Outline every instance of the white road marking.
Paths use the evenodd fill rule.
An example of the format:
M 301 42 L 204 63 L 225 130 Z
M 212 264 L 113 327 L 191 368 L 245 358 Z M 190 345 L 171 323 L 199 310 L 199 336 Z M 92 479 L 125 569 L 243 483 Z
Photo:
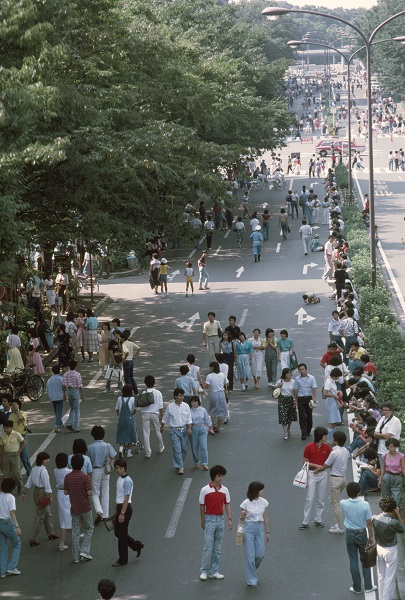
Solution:
M 91 380 L 87 386 L 84 387 L 88 388 L 93 388 L 96 383 L 101 376 L 103 372 L 103 369 L 99 369 L 95 375 Z
M 278 243 L 276 249 L 276 253 L 279 253 L 280 252 L 281 244 L 282 243 Z
M 175 534 L 185 502 L 192 482 L 192 478 L 186 478 L 184 481 L 171 516 L 170 521 L 164 538 L 173 538 Z
M 195 253 L 197 249 L 195 249 L 189 254 L 188 258 L 192 258 Z
M 309 315 L 307 313 L 304 308 L 301 307 L 301 308 L 294 314 L 298 316 L 298 325 L 302 325 L 305 322 L 309 322 L 315 320 L 316 320 L 316 318 Z
M 204 236 L 199 240 L 199 244 L 203 243 L 205 239 L 205 236 Z
M 180 272 L 181 271 L 177 270 L 173 272 L 168 280 L 171 281 L 173 280 L 175 276 L 180 274 Z
M 240 268 L 236 270 L 236 278 L 240 278 L 241 274 L 244 272 L 244 268 L 242 265 Z
M 49 433 L 44 441 L 34 453 L 30 458 L 30 465 L 34 465 L 37 455 L 45 450 L 57 434 L 56 433 L 52 431 L 53 432 Z M 64 415 L 62 418 L 62 422 L 65 423 L 67 420 L 70 413 L 70 407 L 69 409 Z M 23 467 L 20 471 L 22 475 L 23 474 L 25 473 L 25 469 Z M 36 435 L 34 434 L 29 434 L 32 435 Z
M 306 275 L 308 274 L 308 268 L 312 268 L 319 265 L 316 263 L 311 263 L 313 262 L 306 264 L 303 267 L 303 274 Z
M 225 240 L 228 236 L 231 230 L 229 229 L 228 229 L 225 234 L 224 236 Z
M 195 321 L 199 319 L 200 317 L 199 313 L 197 312 L 184 322 L 177 324 L 177 326 L 188 331 L 190 331 Z
M 222 247 L 223 246 L 219 246 L 216 251 L 213 255 L 213 256 L 217 256 Z
M 130 336 L 132 337 L 136 331 L 141 327 L 138 326 L 136 326 L 132 328 L 130 332 Z
M 242 327 L 244 325 L 246 318 L 246 317 L 248 313 L 248 309 L 244 309 L 242 313 L 242 315 L 239 322 L 239 326 Z

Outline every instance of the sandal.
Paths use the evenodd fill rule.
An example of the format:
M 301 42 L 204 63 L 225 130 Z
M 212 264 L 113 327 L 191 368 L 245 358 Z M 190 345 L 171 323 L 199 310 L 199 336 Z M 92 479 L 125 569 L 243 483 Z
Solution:
M 207 465 L 203 465 L 203 469 L 204 471 L 208 471 L 209 470 L 209 466 Z
M 200 465 L 198 464 L 196 464 L 195 467 L 195 469 L 198 469 L 196 470 L 200 469 Z

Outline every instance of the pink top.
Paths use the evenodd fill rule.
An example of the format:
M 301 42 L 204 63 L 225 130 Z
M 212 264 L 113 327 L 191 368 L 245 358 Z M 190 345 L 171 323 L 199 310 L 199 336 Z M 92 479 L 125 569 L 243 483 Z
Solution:
M 387 453 L 383 455 L 384 462 L 385 466 L 385 470 L 394 473 L 402 473 L 401 459 L 404 457 L 404 454 L 398 451 L 394 457 L 393 457 Z

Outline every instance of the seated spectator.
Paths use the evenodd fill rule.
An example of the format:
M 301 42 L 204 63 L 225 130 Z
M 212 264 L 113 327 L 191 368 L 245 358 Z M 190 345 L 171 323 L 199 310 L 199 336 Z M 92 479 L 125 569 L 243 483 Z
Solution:
M 360 466 L 361 472 L 360 477 L 358 482 L 360 486 L 360 494 L 363 495 L 367 492 L 379 492 L 378 481 L 381 471 L 378 454 L 373 448 L 366 448 L 363 453 L 361 462 L 355 462 Z

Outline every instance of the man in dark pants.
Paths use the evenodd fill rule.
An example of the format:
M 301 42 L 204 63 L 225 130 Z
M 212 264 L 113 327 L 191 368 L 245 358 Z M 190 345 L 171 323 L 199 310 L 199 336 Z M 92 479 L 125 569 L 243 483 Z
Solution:
M 312 412 L 311 401 L 316 404 L 316 390 L 317 386 L 315 378 L 311 375 L 307 373 L 307 365 L 303 363 L 298 365 L 299 374 L 296 378 L 294 384 L 294 398 L 298 404 L 299 421 L 301 432 L 301 439 L 304 440 L 311 434 L 312 426 Z
M 115 470 L 118 476 L 116 492 L 116 503 L 114 533 L 118 540 L 118 545 L 119 559 L 111 566 L 118 567 L 128 564 L 128 547 L 137 553 L 138 558 L 144 545 L 140 540 L 135 540 L 128 535 L 129 522 L 132 515 L 132 507 L 131 503 L 133 488 L 133 482 L 127 473 L 127 465 L 126 461 L 122 459 L 117 459 L 114 464 Z

